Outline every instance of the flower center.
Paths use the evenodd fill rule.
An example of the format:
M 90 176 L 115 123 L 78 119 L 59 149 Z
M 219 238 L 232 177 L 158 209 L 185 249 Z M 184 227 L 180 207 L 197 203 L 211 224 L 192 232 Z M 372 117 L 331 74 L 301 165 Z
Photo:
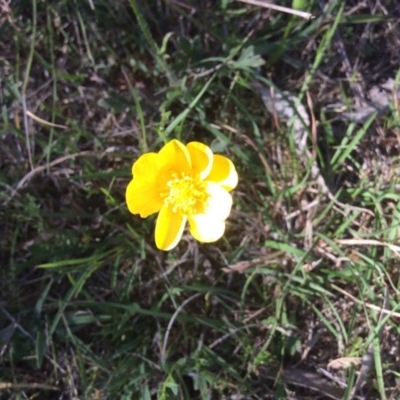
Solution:
M 206 183 L 197 176 L 193 176 L 184 174 L 171 173 L 171 178 L 167 183 L 167 190 L 162 195 L 165 205 L 171 207 L 172 211 L 184 215 L 196 214 L 203 213 L 207 205 L 209 195 L 206 190 Z

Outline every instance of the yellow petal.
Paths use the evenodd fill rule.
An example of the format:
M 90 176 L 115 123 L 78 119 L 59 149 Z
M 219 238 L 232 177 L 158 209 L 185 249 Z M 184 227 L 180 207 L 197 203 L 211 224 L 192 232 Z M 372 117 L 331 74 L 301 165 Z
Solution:
M 159 189 L 154 179 L 154 181 L 143 179 L 133 179 L 128 185 L 126 191 L 126 200 L 129 211 L 134 214 L 139 214 L 143 219 L 150 215 L 159 211 L 163 202 L 159 193 Z
M 201 215 L 197 215 L 196 218 L 189 217 L 189 221 L 190 231 L 191 235 L 197 240 L 201 242 L 206 243 L 215 242 L 223 236 L 225 229 L 225 222 L 216 220 L 207 215 L 203 214 Z
M 138 158 L 138 160 L 133 164 L 132 169 L 132 173 L 135 178 L 141 178 L 143 177 L 148 178 L 150 174 L 153 176 L 157 174 L 158 169 L 157 168 L 157 153 L 146 153 Z
M 128 185 L 126 192 L 126 200 L 129 211 L 134 214 L 140 214 L 140 216 L 144 218 L 159 211 L 162 205 L 162 200 L 160 196 L 160 186 L 157 182 L 158 171 L 157 166 L 157 153 L 146 153 L 138 158 L 132 167 L 133 180 Z
M 186 146 L 177 140 L 174 139 L 167 143 L 160 151 L 157 155 L 157 166 L 159 170 L 178 173 L 189 173 L 191 168 L 191 161 L 189 152 L 186 147 Z
M 157 218 L 155 233 L 155 240 L 157 248 L 164 251 L 170 250 L 176 246 L 181 238 L 183 233 L 187 218 L 182 216 L 178 213 L 174 213 L 170 208 L 163 206 Z
M 211 170 L 213 163 L 213 154 L 210 148 L 204 144 L 199 142 L 189 142 L 186 146 L 190 154 L 192 165 L 192 171 L 200 176 L 200 179 L 205 179 L 209 174 Z
M 217 183 L 222 186 L 229 191 L 235 188 L 238 182 L 238 176 L 234 164 L 227 158 L 221 155 L 215 154 L 212 168 L 209 174 L 206 179 Z
M 229 216 L 232 204 L 232 197 L 224 188 L 213 182 L 207 182 L 207 192 L 209 195 L 208 203 L 204 213 L 200 214 L 193 214 L 188 216 L 190 231 L 193 237 L 201 242 L 212 242 L 218 240 L 223 235 L 225 228 L 225 224 L 224 220 Z
M 219 221 L 225 220 L 229 215 L 231 210 L 232 204 L 232 196 L 222 187 L 218 184 L 213 182 L 206 181 L 207 184 L 206 191 L 209 196 L 205 210 L 203 214 L 206 214 L 211 217 Z

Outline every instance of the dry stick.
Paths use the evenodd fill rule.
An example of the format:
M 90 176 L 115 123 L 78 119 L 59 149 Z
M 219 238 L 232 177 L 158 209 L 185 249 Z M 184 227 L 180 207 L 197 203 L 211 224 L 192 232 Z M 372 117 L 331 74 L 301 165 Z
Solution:
M 68 129 L 66 126 L 53 123 L 47 121 L 38 117 L 34 114 L 28 110 L 26 110 L 26 115 L 28 116 L 40 124 L 52 127 L 63 129 Z
M 27 110 L 25 94 L 24 92 L 21 97 L 22 108 L 23 112 L 23 119 L 26 142 L 26 145 L 28 156 L 29 165 L 32 172 L 33 168 L 34 170 L 32 151 L 31 146 L 31 142 L 29 136 L 29 131 L 27 114 Z
M 343 245 L 347 245 L 354 246 L 358 245 L 373 246 L 383 246 L 388 248 L 392 251 L 398 256 L 400 255 L 400 246 L 385 242 L 383 242 L 373 239 L 367 239 L 355 238 L 353 239 L 342 239 L 336 240 L 337 243 Z
M 167 327 L 167 328 L 164 339 L 161 356 L 162 364 L 166 363 L 165 362 L 165 357 L 166 349 L 168 341 L 169 334 L 172 328 L 172 326 L 174 322 L 178 315 L 182 310 L 188 303 L 201 295 L 203 293 L 198 293 L 186 299 L 177 309 L 171 318 Z
M 21 189 L 29 179 L 31 179 L 33 176 L 47 168 L 47 166 L 38 166 L 27 174 L 21 179 L 17 185 L 16 190 Z M 78 156 L 93 154 L 93 151 L 84 151 L 61 157 L 51 162 L 50 162 L 48 166 L 51 167 L 61 163 L 69 159 L 74 158 Z
M 263 366 L 258 366 L 258 376 L 261 378 L 267 378 L 275 381 L 279 377 L 283 382 L 297 386 L 313 390 L 323 394 L 324 397 L 336 400 L 340 400 L 344 398 L 345 390 L 334 385 L 318 374 L 317 373 L 297 368 L 292 368 L 278 369 L 273 367 Z
M 93 3 L 93 0 L 88 0 L 90 7 L 92 11 L 95 10 L 95 7 Z
M 18 190 L 20 190 L 33 176 L 46 169 L 61 163 L 69 159 L 84 155 L 94 154 L 94 151 L 83 151 L 77 153 L 61 157 L 51 162 L 45 166 L 39 166 L 35 168 L 28 173 L 21 179 L 17 185 L 15 190 L 13 190 L 11 196 L 2 204 L 7 205 L 14 196 L 18 194 Z
M 231 331 L 225 334 L 221 337 L 217 339 L 208 346 L 209 349 L 212 349 L 230 337 L 234 335 L 240 331 L 244 330 L 248 328 L 248 326 L 243 326 L 235 329 L 229 330 Z M 258 327 L 258 325 L 254 325 L 254 327 Z
M 388 310 L 384 308 L 374 305 L 375 304 L 366 303 L 352 295 L 344 290 L 333 284 L 331 284 L 331 288 L 341 293 L 352 300 L 353 302 L 364 306 L 371 309 L 381 312 L 382 314 L 386 314 L 392 317 L 392 316 L 400 318 L 400 313 L 396 312 L 392 310 Z
M 284 12 L 304 18 L 308 20 L 316 18 L 313 14 L 306 12 L 301 11 L 286 7 L 275 5 L 276 4 L 267 3 L 261 0 L 238 0 L 249 4 L 250 4 L 271 9 L 278 11 Z
M 12 389 L 19 390 L 27 389 L 28 390 L 39 389 L 43 390 L 56 391 L 62 390 L 58 387 L 51 385 L 40 383 L 22 383 L 4 382 L 0 382 L 0 390 Z
M 37 21 L 37 7 L 36 0 L 33 0 L 32 5 L 32 41 L 28 58 L 27 65 L 25 72 L 24 80 L 22 85 L 21 96 L 21 100 L 23 112 L 23 117 L 25 134 L 29 165 L 31 170 L 34 168 L 33 163 L 33 158 L 30 139 L 29 134 L 27 113 L 26 98 L 26 92 L 28 84 L 30 71 L 32 66 L 33 59 L 35 48 L 36 31 Z

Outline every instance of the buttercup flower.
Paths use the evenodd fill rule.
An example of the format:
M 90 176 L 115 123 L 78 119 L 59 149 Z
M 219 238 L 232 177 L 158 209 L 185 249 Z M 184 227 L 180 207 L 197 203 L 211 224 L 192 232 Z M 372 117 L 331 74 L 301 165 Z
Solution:
M 139 214 L 143 218 L 155 213 L 159 212 L 156 224 L 155 235 L 156 246 L 162 250 L 170 250 L 176 246 L 181 238 L 187 221 L 189 225 L 190 232 L 194 238 L 201 242 L 213 242 L 221 238 L 225 230 L 225 221 L 229 215 L 232 204 L 232 197 L 228 192 L 237 186 L 238 175 L 232 162 L 226 157 L 213 153 L 209 147 L 199 142 L 192 142 L 185 145 L 177 140 L 173 140 L 168 143 L 157 153 L 152 152 L 142 155 L 133 165 L 132 170 L 133 178 L 126 188 L 126 200 L 129 211 L 134 214 Z

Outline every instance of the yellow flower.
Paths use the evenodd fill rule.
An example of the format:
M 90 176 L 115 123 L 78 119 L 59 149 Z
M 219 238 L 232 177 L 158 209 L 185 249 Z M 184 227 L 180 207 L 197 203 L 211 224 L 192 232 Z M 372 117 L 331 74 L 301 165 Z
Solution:
M 176 246 L 181 238 L 187 221 L 189 225 L 190 232 L 194 238 L 201 242 L 214 242 L 222 236 L 225 230 L 225 220 L 229 215 L 232 204 L 232 197 L 228 192 L 237 186 L 238 175 L 232 162 L 224 156 L 213 154 L 209 147 L 199 142 L 192 142 L 185 145 L 177 140 L 173 140 L 168 143 L 157 153 L 147 153 L 141 156 L 133 165 L 132 170 L 133 178 L 126 190 L 126 200 L 129 211 L 134 214 L 139 214 L 143 218 L 155 213 L 159 212 L 156 224 L 155 235 L 156 246 L 162 250 L 170 250 Z

